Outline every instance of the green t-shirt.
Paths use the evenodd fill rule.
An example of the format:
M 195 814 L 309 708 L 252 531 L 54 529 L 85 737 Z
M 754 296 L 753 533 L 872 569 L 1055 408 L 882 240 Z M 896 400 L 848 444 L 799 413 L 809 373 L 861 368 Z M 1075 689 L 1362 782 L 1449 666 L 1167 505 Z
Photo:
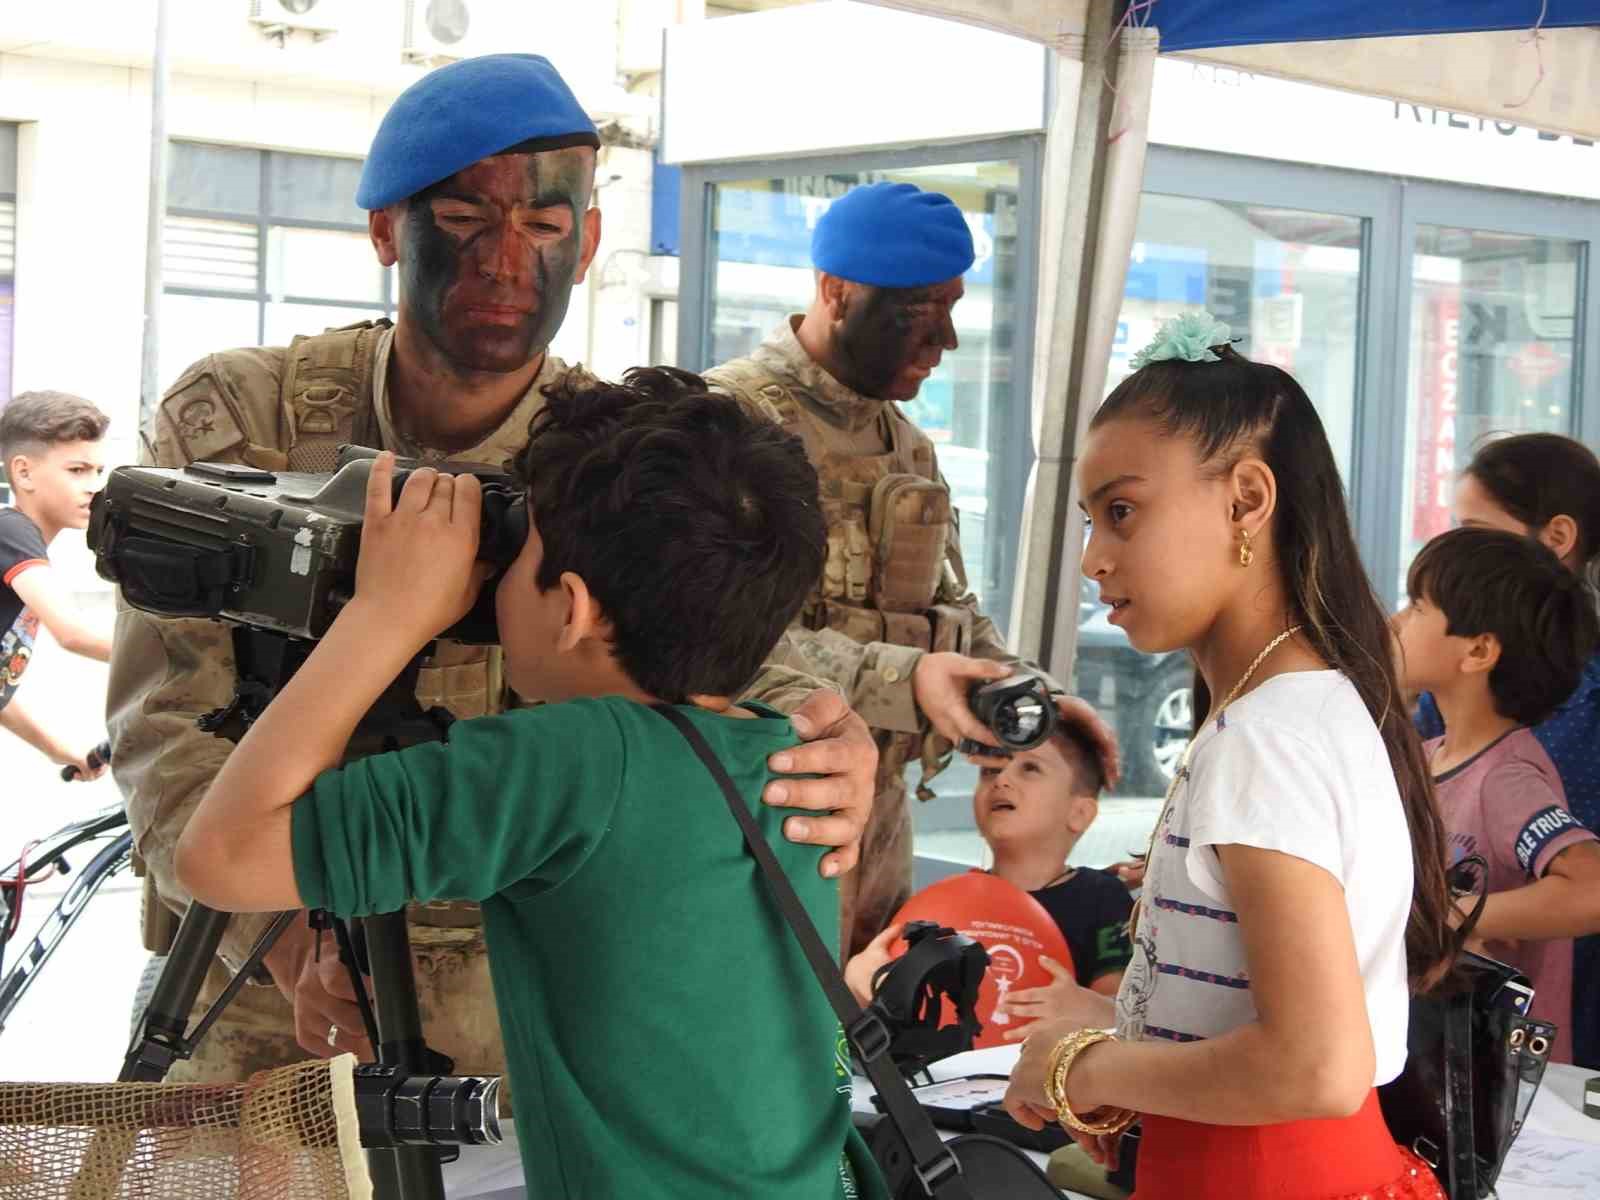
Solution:
M 880 1197 L 885 1189 L 850 1121 L 848 1068 L 839 1060 L 839 1025 L 769 894 L 716 785 L 675 728 L 647 706 L 612 696 L 543 706 L 454 724 L 447 744 L 419 745 L 325 772 L 292 810 L 294 870 L 304 904 L 348 917 L 393 910 L 412 900 L 473 899 L 481 904 L 529 1194 L 538 1199 L 605 1196 Z M 758 719 L 732 718 L 685 706 L 746 800 L 826 942 L 837 943 L 838 886 L 817 874 L 819 852 L 782 837 L 783 811 L 760 803 L 770 753 L 798 743 L 788 719 L 757 705 Z

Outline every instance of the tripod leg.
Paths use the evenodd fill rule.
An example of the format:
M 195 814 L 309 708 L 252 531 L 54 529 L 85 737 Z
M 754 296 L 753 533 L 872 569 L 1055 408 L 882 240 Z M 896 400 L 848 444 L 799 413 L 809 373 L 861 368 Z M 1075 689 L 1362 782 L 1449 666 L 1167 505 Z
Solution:
M 191 901 L 168 955 L 166 962 L 124 1062 L 118 1082 L 161 1082 L 175 1060 L 188 1057 L 295 917 L 295 912 L 280 913 L 259 939 L 240 970 L 190 1034 L 186 1034 L 188 1020 L 230 916 Z
M 180 925 L 148 1007 L 138 1037 L 128 1051 L 118 1082 L 160 1082 L 181 1053 L 189 1016 L 226 927 L 230 915 L 191 903 Z
M 401 911 L 363 919 L 375 996 L 376 1020 L 380 1042 L 376 1049 L 380 1064 L 398 1066 L 406 1074 L 419 1074 L 424 1068 L 424 1043 L 405 914 Z M 436 1152 L 424 1148 L 400 1147 L 392 1149 L 369 1149 L 368 1154 L 375 1181 L 390 1169 L 387 1163 L 378 1165 L 383 1157 L 392 1162 L 399 1187 L 392 1195 L 402 1200 L 445 1200 L 440 1158 Z

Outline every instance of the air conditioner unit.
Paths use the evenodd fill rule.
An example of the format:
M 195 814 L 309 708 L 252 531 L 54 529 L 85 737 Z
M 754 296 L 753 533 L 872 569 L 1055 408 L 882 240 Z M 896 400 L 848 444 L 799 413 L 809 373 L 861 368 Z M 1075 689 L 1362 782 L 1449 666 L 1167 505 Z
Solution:
M 250 0 L 250 22 L 261 27 L 264 34 L 280 35 L 293 31 L 307 31 L 319 37 L 338 32 L 346 0 Z
M 436 66 L 480 53 L 484 30 L 474 27 L 483 21 L 482 10 L 490 6 L 479 0 L 406 0 L 406 17 L 402 56 L 404 61 Z

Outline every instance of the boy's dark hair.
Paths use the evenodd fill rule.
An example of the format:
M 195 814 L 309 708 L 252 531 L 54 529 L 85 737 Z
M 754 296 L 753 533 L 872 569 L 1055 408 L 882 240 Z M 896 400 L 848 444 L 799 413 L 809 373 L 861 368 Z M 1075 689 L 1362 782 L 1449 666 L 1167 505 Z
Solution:
M 817 475 L 798 440 L 724 396 L 710 394 L 700 376 L 670 368 L 635 368 L 617 384 L 563 382 L 546 389 L 546 406 L 531 422 L 529 445 L 515 462 L 544 548 L 536 585 L 548 591 L 567 570 L 582 577 L 613 627 L 616 660 L 636 684 L 661 700 L 681 704 L 691 695 L 736 695 L 748 685 L 821 576 L 826 542 Z
M 1600 462 L 1593 451 L 1577 440 L 1550 433 L 1532 433 L 1495 438 L 1483 443 L 1462 473 L 1475 479 L 1509 514 L 1536 533 L 1556 516 L 1567 515 L 1578 525 L 1578 558 L 1593 570 L 1600 562 Z
M 79 441 L 99 441 L 109 426 L 110 418 L 91 402 L 75 395 L 57 391 L 40 390 L 21 393 L 11 399 L 0 411 L 0 459 L 8 459 L 16 454 L 37 453 L 56 444 Z
M 1426 544 L 1408 568 L 1407 595 L 1434 604 L 1445 615 L 1448 635 L 1466 637 L 1491 634 L 1500 642 L 1501 654 L 1487 679 L 1496 713 L 1531 726 L 1543 720 L 1577 688 L 1584 667 L 1600 642 L 1600 622 L 1583 584 L 1539 541 L 1510 532 L 1467 526 L 1446 532 Z
M 1099 797 L 1105 789 L 1106 783 L 1104 767 L 1096 744 L 1080 724 L 1070 721 L 1062 721 L 1051 735 L 1073 775 L 1075 793 Z

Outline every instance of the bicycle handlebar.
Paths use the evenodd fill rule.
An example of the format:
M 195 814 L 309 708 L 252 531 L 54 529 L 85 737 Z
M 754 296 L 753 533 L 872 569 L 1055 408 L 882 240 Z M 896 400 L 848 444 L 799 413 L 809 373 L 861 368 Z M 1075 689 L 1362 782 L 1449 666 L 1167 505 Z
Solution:
M 93 768 L 110 763 L 111 749 L 109 740 L 101 743 L 89 752 L 87 759 L 88 765 Z M 76 765 L 69 764 L 61 769 L 60 775 L 63 782 L 72 782 L 82 774 Z

